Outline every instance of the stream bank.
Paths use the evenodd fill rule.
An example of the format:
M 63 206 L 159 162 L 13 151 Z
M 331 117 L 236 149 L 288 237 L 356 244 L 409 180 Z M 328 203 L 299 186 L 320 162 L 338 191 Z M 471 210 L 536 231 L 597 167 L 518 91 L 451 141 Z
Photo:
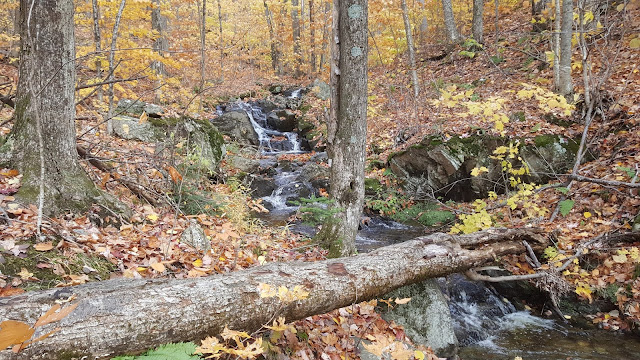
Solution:
M 440 290 L 445 294 L 446 318 L 451 317 L 450 326 L 440 322 L 438 326 L 454 334 L 458 342 L 459 354 L 462 359 L 513 359 L 516 355 L 528 359 L 640 359 L 640 340 L 636 337 L 595 330 L 586 330 L 536 316 L 525 310 L 519 310 L 500 295 L 482 284 L 469 281 L 457 274 L 439 281 Z M 296 200 L 320 195 L 320 189 L 328 187 L 328 168 L 326 154 L 322 153 L 304 156 L 311 148 L 302 142 L 295 120 L 284 128 L 274 128 L 276 121 L 268 122 L 269 114 L 275 111 L 264 108 L 265 102 L 239 102 L 225 106 L 225 111 L 240 113 L 244 111 L 256 135 L 250 143 L 260 149 L 260 158 L 244 169 L 256 197 L 262 198 L 264 206 L 271 211 L 260 216 L 266 222 L 276 225 L 287 225 L 291 216 L 298 211 Z M 356 240 L 358 251 L 367 252 L 379 247 L 407 240 L 425 234 L 425 228 L 407 225 L 377 217 L 365 218 Z M 428 151 L 422 158 L 438 158 L 432 154 L 450 152 L 440 142 L 432 147 L 416 147 L 403 154 L 393 155 L 391 163 L 400 169 L 398 159 L 408 159 L 402 170 L 422 156 L 414 151 Z M 445 175 L 450 167 L 451 182 L 460 183 L 458 176 L 474 167 L 470 165 L 471 154 L 464 154 L 464 159 L 447 153 L 451 156 L 439 156 L 458 166 L 443 167 L 441 163 L 430 163 L 437 169 L 443 170 Z M 422 309 L 407 312 L 408 320 L 404 324 L 408 334 L 416 323 L 434 321 L 434 314 Z M 570 147 L 557 147 L 555 143 L 563 144 L 566 140 L 559 139 L 545 143 L 568 156 L 562 160 L 564 164 L 571 162 Z M 292 224 L 291 229 L 313 236 L 314 228 L 300 224 Z M 415 169 L 414 178 L 426 179 L 429 172 L 421 173 Z M 484 191 L 477 191 L 477 187 L 468 187 L 473 190 L 469 197 L 474 198 Z M 442 355 L 451 356 L 450 350 L 439 349 L 434 346 Z M 410 296 L 418 300 L 425 296 L 419 292 Z M 539 153 L 543 143 L 539 142 L 536 148 Z M 547 176 L 547 172 L 540 170 L 537 174 Z M 299 96 L 303 92 L 292 93 L 288 96 Z M 426 345 L 435 345 L 426 340 Z M 395 319 L 399 324 L 404 320 Z M 220 117 L 226 113 L 221 110 Z

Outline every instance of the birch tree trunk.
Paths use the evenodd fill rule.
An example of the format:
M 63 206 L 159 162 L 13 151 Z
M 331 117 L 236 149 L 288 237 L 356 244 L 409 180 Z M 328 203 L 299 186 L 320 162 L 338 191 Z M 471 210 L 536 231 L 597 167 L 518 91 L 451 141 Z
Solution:
M 529 230 L 494 229 L 467 235 L 457 236 L 439 233 L 378 249 L 370 253 L 347 258 L 307 263 L 272 263 L 242 271 L 196 279 L 112 280 L 73 287 L 26 293 L 17 296 L 0 298 L 0 318 L 17 320 L 31 324 L 57 301 L 74 296 L 78 305 L 76 309 L 58 323 L 39 328 L 34 338 L 57 327 L 61 329 L 50 337 L 31 345 L 17 355 L 8 350 L 0 351 L 0 359 L 29 360 L 68 358 L 103 358 L 125 353 L 135 353 L 166 343 L 197 340 L 220 333 L 226 326 L 231 329 L 252 332 L 281 315 L 289 322 L 381 296 L 399 287 L 479 266 L 499 256 L 524 252 L 523 239 L 539 251 L 545 247 L 545 238 Z M 274 298 L 261 298 L 258 289 L 260 283 L 275 287 L 284 286 L 290 289 L 299 285 L 310 294 L 306 299 L 285 304 Z
M 23 175 L 22 186 L 16 196 L 25 203 L 38 203 L 41 195 L 44 214 L 55 215 L 70 211 L 75 212 L 84 212 L 94 203 L 103 203 L 115 211 L 123 210 L 115 200 L 97 189 L 79 164 L 76 148 L 75 111 L 75 81 L 74 9 L 72 0 L 42 0 L 38 1 L 22 0 L 20 4 L 21 43 L 20 70 L 15 111 L 15 124 L 6 143 L 11 148 L 12 164 Z
M 559 94 L 567 97 L 573 93 L 573 84 L 571 76 L 571 63 L 573 50 L 572 47 L 573 23 L 573 0 L 562 0 L 562 21 L 560 39 L 559 81 L 559 87 L 556 89 Z
M 334 4 L 331 76 L 331 106 L 327 129 L 327 149 L 331 164 L 330 179 L 330 197 L 335 201 L 332 207 L 339 209 L 338 213 L 325 222 L 317 238 L 329 248 L 331 257 L 348 256 L 355 253 L 355 240 L 364 201 L 364 174 L 366 138 L 368 37 L 367 0 L 335 0 Z
M 416 67 L 414 44 L 411 27 L 408 14 L 408 10 L 406 0 L 401 0 L 401 4 L 406 36 L 407 40 L 408 50 L 410 62 L 412 81 L 413 88 L 414 92 L 414 105 L 416 105 L 418 100 L 419 92 L 419 85 Z M 414 113 L 416 113 L 415 108 L 414 106 Z M 418 114 L 414 114 L 415 117 Z
M 200 86 L 199 90 L 200 94 L 199 99 L 199 111 L 202 112 L 203 110 L 203 95 L 205 84 L 205 75 L 206 53 L 206 0 L 202 0 L 201 16 L 200 29 Z
M 219 75 L 220 81 L 224 81 L 224 50 L 225 48 L 223 34 L 223 19 L 221 11 L 221 0 L 217 0 L 218 12 L 219 27 L 219 31 L 220 61 L 220 73 Z
M 450 42 L 457 42 L 461 37 L 457 29 L 455 22 L 452 5 L 452 0 L 442 0 L 442 2 L 444 17 L 445 26 L 448 38 Z
M 484 4 L 484 0 L 473 0 L 472 29 L 473 38 L 479 43 L 483 43 L 483 22 Z

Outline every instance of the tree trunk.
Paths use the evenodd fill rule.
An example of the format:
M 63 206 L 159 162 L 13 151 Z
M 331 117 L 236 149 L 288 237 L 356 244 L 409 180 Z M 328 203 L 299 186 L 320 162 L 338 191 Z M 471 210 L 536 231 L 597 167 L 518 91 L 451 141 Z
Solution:
M 401 4 L 404 24 L 407 41 L 410 63 L 411 70 L 412 82 L 414 93 L 414 114 L 417 113 L 416 109 L 419 93 L 419 84 L 417 75 L 415 55 L 414 44 L 412 34 L 410 20 L 409 22 L 408 10 L 406 0 L 401 0 Z M 417 117 L 417 114 L 413 115 Z
M 532 0 L 532 18 L 534 21 L 532 25 L 532 32 L 539 33 L 548 29 L 549 21 L 542 22 L 544 9 L 547 9 L 547 6 L 551 0 Z
M 300 28 L 299 4 L 299 0 L 291 0 L 291 13 L 292 25 L 293 45 L 293 49 L 295 61 L 294 70 L 294 77 L 298 77 L 301 76 L 301 70 L 302 56 L 300 40 L 301 31 Z
M 324 1 L 324 14 L 322 42 L 319 68 L 321 72 L 322 72 L 326 63 L 327 53 L 327 45 L 329 42 L 329 26 L 326 24 L 329 17 L 329 14 L 331 10 L 331 3 L 328 1 Z
M 562 21 L 560 39 L 559 81 L 559 86 L 556 91 L 561 95 L 566 96 L 573 94 L 573 85 L 571 75 L 572 44 L 573 26 L 573 0 L 562 0 Z
M 447 35 L 450 42 L 457 42 L 461 37 L 457 29 L 455 22 L 452 5 L 452 0 L 442 0 L 443 11 L 444 15 L 444 19 Z
M 560 45 L 561 23 L 561 9 L 560 0 L 554 0 L 555 17 L 553 23 L 553 31 L 550 43 L 551 43 L 551 48 L 553 55 L 553 77 L 554 91 L 560 89 L 560 76 L 559 78 L 560 67 L 559 63 L 560 57 Z
M 110 199 L 96 188 L 79 164 L 76 149 L 75 110 L 74 102 L 76 73 L 75 64 L 73 4 L 72 0 L 43 0 L 35 2 L 24 0 L 20 2 L 21 35 L 20 74 L 18 85 L 14 126 L 7 142 L 12 151 L 12 165 L 23 174 L 22 185 L 17 195 L 25 203 L 39 203 L 43 195 L 39 208 L 46 214 L 55 215 L 69 211 L 84 212 L 94 203 Z
M 109 55 L 109 76 L 108 81 L 113 81 L 115 72 L 114 63 L 117 40 L 120 22 L 124 8 L 126 4 L 126 0 L 122 0 L 119 7 L 114 23 L 112 34 L 111 45 Z M 112 135 L 113 131 L 113 125 L 112 120 L 114 108 L 114 83 L 109 83 L 109 102 L 107 120 L 107 133 Z
M 309 0 L 309 19 L 310 41 L 310 70 L 312 74 L 316 73 L 316 55 L 315 32 L 314 8 L 314 0 Z
M 265 16 L 269 30 L 270 36 L 271 57 L 272 63 L 272 68 L 275 73 L 279 75 L 281 73 L 279 72 L 280 66 L 279 64 L 280 58 L 278 47 L 278 43 L 276 39 L 275 34 L 273 23 L 272 15 L 266 0 L 262 0 L 265 8 Z
M 158 32 L 158 36 L 154 42 L 153 47 L 154 51 L 161 57 L 168 52 L 169 48 L 168 40 L 166 36 L 168 25 L 168 18 L 162 14 L 163 0 L 153 0 L 152 3 L 153 6 L 151 14 L 151 21 L 152 29 Z M 152 68 L 158 78 L 156 82 L 155 98 L 157 103 L 161 103 L 162 94 L 161 87 L 162 77 L 166 75 L 164 64 L 161 60 L 157 60 L 152 63 Z
M 218 11 L 219 29 L 219 39 L 218 43 L 220 47 L 220 73 L 219 75 L 220 81 L 224 81 L 224 52 L 225 48 L 223 34 L 223 19 L 221 11 L 221 0 L 217 0 Z
M 484 0 L 473 0 L 472 30 L 473 38 L 479 43 L 483 43 L 483 22 L 484 4 Z
M 355 240 L 364 201 L 364 174 L 366 138 L 368 37 L 367 24 L 367 0 L 342 0 L 334 2 L 333 28 L 334 34 L 332 41 L 331 87 L 332 91 L 330 116 L 327 126 L 327 149 L 331 164 L 330 179 L 330 196 L 333 201 L 332 207 L 341 210 L 324 224 L 317 238 L 329 248 L 331 257 L 347 256 L 355 253 Z
M 0 359 L 33 360 L 77 357 L 100 358 L 126 353 L 134 353 L 166 343 L 197 340 L 220 333 L 225 327 L 252 332 L 278 316 L 284 316 L 288 322 L 378 297 L 403 286 L 479 266 L 499 256 L 524 252 L 523 239 L 540 251 L 544 247 L 545 238 L 529 230 L 495 229 L 468 235 L 457 236 L 439 233 L 378 249 L 370 253 L 347 258 L 307 263 L 272 263 L 242 271 L 196 279 L 112 280 L 73 287 L 33 292 L 0 299 L 0 318 L 17 320 L 31 324 L 58 300 L 74 296 L 77 308 L 58 323 L 37 329 L 46 332 L 57 326 L 61 329 L 50 337 L 31 345 L 16 355 L 8 350 L 0 351 Z M 289 289 L 300 285 L 310 294 L 306 299 L 284 304 L 275 298 L 261 298 L 257 286 L 262 283 L 277 288 L 284 285 Z
M 94 39 L 96 55 L 95 65 L 96 67 L 96 76 L 99 81 L 102 81 L 102 64 L 101 57 L 102 59 L 101 48 L 101 35 L 99 23 L 100 15 L 100 9 L 97 0 L 92 0 L 92 11 L 93 21 Z M 103 87 L 99 86 L 97 90 L 97 96 L 99 101 L 102 102 L 103 100 Z
M 205 83 L 205 75 L 206 53 L 206 0 L 202 0 L 201 18 L 200 27 L 200 86 L 199 90 L 200 94 L 199 99 L 199 111 L 202 112 L 203 110 L 203 95 Z

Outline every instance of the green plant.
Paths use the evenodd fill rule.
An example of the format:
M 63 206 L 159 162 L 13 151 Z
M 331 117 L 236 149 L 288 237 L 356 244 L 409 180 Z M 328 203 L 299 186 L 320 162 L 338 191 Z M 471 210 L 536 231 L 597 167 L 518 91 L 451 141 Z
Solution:
M 391 216 L 406 208 L 411 204 L 411 200 L 397 190 L 395 189 L 390 188 L 386 189 L 382 189 L 376 193 L 376 194 L 373 198 L 365 199 L 365 206 L 370 209 L 379 213 L 384 216 Z
M 429 227 L 447 223 L 455 220 L 455 216 L 449 211 L 439 210 L 437 203 L 421 202 L 403 209 L 392 215 L 392 219 L 396 221 L 405 223 L 409 222 L 416 221 L 422 225 Z
M 119 356 L 112 359 L 114 360 L 165 360 L 169 359 L 176 360 L 201 360 L 200 356 L 194 354 L 197 346 L 191 342 L 179 343 L 163 345 L 153 350 L 150 350 L 139 356 Z

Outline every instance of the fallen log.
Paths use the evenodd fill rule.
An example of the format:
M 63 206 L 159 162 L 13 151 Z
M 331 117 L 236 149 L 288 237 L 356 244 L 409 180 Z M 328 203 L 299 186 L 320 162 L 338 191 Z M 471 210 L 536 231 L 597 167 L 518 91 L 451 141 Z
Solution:
M 381 248 L 369 253 L 356 256 L 309 263 L 272 263 L 237 272 L 194 279 L 165 279 L 143 280 L 117 279 L 71 287 L 32 292 L 0 299 L 0 320 L 17 320 L 32 324 L 58 300 L 73 296 L 79 304 L 74 311 L 58 323 L 38 328 L 38 332 L 45 333 L 57 326 L 60 330 L 48 338 L 32 344 L 16 355 L 9 350 L 0 351 L 0 359 L 69 359 L 75 357 L 85 359 L 103 358 L 126 353 L 135 353 L 166 343 L 197 340 L 220 333 L 226 327 L 237 330 L 253 331 L 268 323 L 277 315 L 292 321 L 381 296 L 397 288 L 426 279 L 463 271 L 484 264 L 498 256 L 526 251 L 522 241 L 526 241 L 538 250 L 544 247 L 546 239 L 537 231 L 521 229 L 493 229 L 461 236 L 440 233 Z M 291 288 L 300 284 L 310 293 L 307 299 L 284 304 L 275 298 L 261 298 L 257 289 L 260 283 Z

